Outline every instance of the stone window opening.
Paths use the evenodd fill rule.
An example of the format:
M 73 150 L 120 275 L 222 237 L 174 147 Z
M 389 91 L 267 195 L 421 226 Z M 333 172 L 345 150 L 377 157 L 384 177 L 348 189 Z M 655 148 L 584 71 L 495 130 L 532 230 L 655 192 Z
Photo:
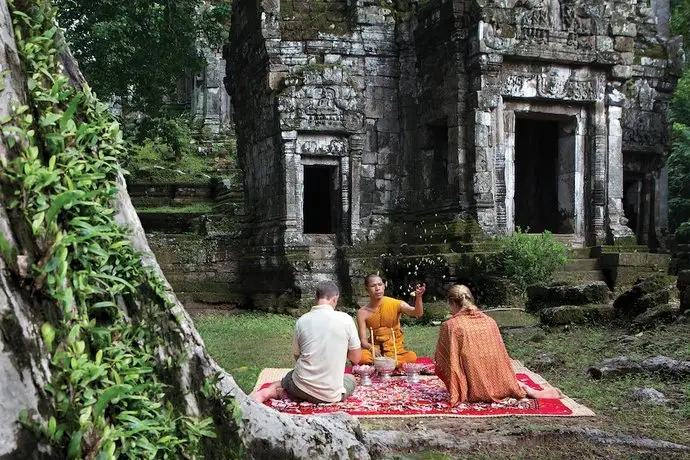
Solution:
M 337 166 L 310 165 L 304 167 L 303 198 L 303 233 L 308 234 L 335 234 L 337 229 L 338 213 Z

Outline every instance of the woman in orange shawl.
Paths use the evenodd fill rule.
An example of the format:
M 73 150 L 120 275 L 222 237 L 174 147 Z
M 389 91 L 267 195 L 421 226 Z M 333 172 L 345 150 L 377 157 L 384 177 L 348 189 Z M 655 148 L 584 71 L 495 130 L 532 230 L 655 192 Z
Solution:
M 449 391 L 451 406 L 466 402 L 497 402 L 507 398 L 558 398 L 563 397 L 558 389 L 534 390 L 518 382 L 515 376 L 509 356 L 503 342 L 496 322 L 477 308 L 470 290 L 465 285 L 453 285 L 448 292 L 449 305 L 454 315 L 442 324 L 435 354 L 435 364 L 436 372 Z

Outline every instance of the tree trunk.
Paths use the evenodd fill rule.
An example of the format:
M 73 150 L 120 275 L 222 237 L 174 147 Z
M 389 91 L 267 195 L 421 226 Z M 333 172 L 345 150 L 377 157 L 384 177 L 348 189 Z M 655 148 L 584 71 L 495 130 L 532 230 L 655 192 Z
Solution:
M 171 384 L 180 389 L 184 399 L 174 402 L 181 406 L 180 411 L 188 414 L 215 417 L 218 438 L 208 445 L 207 456 L 211 458 L 235 457 L 241 454 L 243 458 L 370 458 L 357 420 L 345 414 L 302 417 L 284 415 L 251 401 L 208 354 L 189 316 L 166 282 L 169 296 L 175 306 L 167 317 L 179 339 L 165 344 L 167 349 L 160 352 L 160 359 L 173 355 L 172 351 L 182 350 L 187 357 Z M 15 256 L 9 260 L 0 259 L 0 458 L 37 458 L 50 456 L 51 447 L 17 422 L 21 410 L 27 409 L 46 421 L 54 411 L 51 396 L 45 390 L 51 378 L 49 355 L 39 330 L 46 319 L 46 305 L 22 287 L 20 278 L 14 274 L 25 270 L 32 257 L 35 245 L 23 219 L 6 208 L 7 199 L 12 192 L 4 182 L 0 207 L 0 232 L 15 250 Z M 8 8 L 6 0 L 0 0 L 0 44 L 5 52 L 0 53 L 0 68 L 10 70 L 4 76 L 4 89 L 0 94 L 0 118 L 8 116 L 12 105 L 25 103 L 26 76 L 22 74 Z M 150 266 L 165 279 L 149 247 L 138 217 L 127 192 L 124 179 L 119 177 L 119 197 L 112 205 L 117 211 L 117 223 L 130 229 L 133 246 L 141 253 L 143 263 Z M 220 374 L 217 384 L 223 395 L 232 397 L 241 414 L 239 426 L 225 421 L 228 417 L 217 417 L 228 410 L 220 400 L 210 400 L 202 395 L 201 389 L 206 379 Z M 67 51 L 61 57 L 66 74 L 77 87 L 83 82 L 76 63 Z M 4 139 L 0 146 L 0 157 L 8 158 L 10 154 Z M 239 442 L 241 453 L 230 451 L 238 446 L 232 444 L 233 438 Z M 130 321 L 137 322 L 135 315 Z

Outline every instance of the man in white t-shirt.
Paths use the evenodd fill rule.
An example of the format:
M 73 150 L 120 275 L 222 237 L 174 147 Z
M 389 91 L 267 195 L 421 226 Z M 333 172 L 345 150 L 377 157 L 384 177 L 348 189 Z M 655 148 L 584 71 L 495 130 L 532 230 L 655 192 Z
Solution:
M 317 305 L 297 320 L 292 348 L 296 363 L 294 370 L 290 371 L 281 381 L 272 383 L 269 387 L 254 392 L 250 396 L 262 403 L 269 399 L 281 399 L 287 396 L 293 400 L 317 403 L 331 403 L 346 399 L 354 391 L 356 384 L 353 376 L 344 374 L 345 365 L 348 358 L 353 364 L 358 364 L 361 358 L 361 344 L 353 319 L 344 312 L 335 311 L 339 296 L 339 288 L 331 281 L 324 281 L 318 284 L 316 292 Z

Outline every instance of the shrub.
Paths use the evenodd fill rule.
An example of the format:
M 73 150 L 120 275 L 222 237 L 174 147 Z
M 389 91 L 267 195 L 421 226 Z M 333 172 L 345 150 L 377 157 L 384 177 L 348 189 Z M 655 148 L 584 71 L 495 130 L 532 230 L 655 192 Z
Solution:
M 528 285 L 551 280 L 555 271 L 567 262 L 566 248 L 564 244 L 554 239 L 552 233 L 547 231 L 539 235 L 528 234 L 523 232 L 518 228 L 513 235 L 498 238 L 500 248 L 498 252 L 490 257 L 488 266 L 489 270 L 512 281 L 518 288 L 524 291 Z
M 675 232 L 676 238 L 679 243 L 690 243 L 690 221 L 683 223 L 679 225 Z

